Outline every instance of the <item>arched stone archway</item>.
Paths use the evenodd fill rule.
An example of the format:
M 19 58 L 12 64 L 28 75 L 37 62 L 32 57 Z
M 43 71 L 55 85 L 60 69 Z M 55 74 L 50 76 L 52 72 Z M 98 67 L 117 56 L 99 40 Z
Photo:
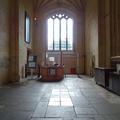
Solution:
M 52 14 L 56 12 L 61 11 L 70 15 L 74 20 L 74 51 L 70 52 L 65 52 L 65 57 L 63 58 L 67 59 L 63 61 L 65 62 L 67 68 L 66 73 L 70 73 L 70 69 L 73 68 L 75 68 L 78 74 L 80 73 L 84 73 L 84 60 L 85 62 L 84 53 L 84 26 L 85 28 L 84 19 L 84 10 L 81 8 L 80 7 L 78 11 L 78 9 L 74 8 L 74 6 L 66 4 L 63 4 L 59 6 L 57 3 L 53 3 L 52 5 L 49 4 L 43 7 L 39 7 L 35 9 L 35 17 L 34 34 L 34 42 L 33 46 L 34 50 L 33 50 L 36 55 L 38 55 L 38 60 L 39 64 L 42 64 L 42 61 L 45 61 L 45 54 L 47 41 L 46 39 L 47 29 L 46 22 L 48 17 Z

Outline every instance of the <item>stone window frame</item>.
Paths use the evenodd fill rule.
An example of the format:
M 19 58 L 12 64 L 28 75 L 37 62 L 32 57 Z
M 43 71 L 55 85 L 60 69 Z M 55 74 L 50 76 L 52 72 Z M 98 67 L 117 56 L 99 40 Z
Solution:
M 64 18 L 66 19 L 66 29 L 68 29 L 68 24 L 67 24 L 67 20 L 70 18 L 71 19 L 73 20 L 73 40 L 72 41 L 74 41 L 74 20 L 73 17 L 70 17 L 69 15 L 63 12 L 60 12 L 60 11 L 59 12 L 56 12 L 49 16 L 48 16 L 47 20 L 50 18 L 52 18 L 54 22 L 54 19 L 58 18 L 60 20 L 60 26 L 61 26 L 61 20 Z M 59 50 L 55 50 L 55 48 L 54 48 L 54 40 L 53 40 L 53 49 L 52 50 L 49 50 L 49 48 L 48 48 L 48 39 L 47 39 L 47 51 L 74 51 L 74 43 L 72 43 L 72 50 L 70 50 L 68 49 L 68 38 L 66 37 L 66 50 L 63 50 L 61 49 L 61 35 L 60 35 L 60 40 L 59 40 Z M 66 34 L 68 33 L 68 30 L 66 30 Z M 63 15 L 61 17 L 59 16 L 60 14 Z M 60 30 L 60 34 L 61 34 L 61 30 Z M 53 34 L 54 34 L 54 31 L 53 31 Z M 60 28 L 60 29 L 62 29 Z M 66 35 L 66 36 L 68 36 Z M 54 28 L 53 28 L 54 29 Z M 53 39 L 54 39 L 54 38 Z
M 24 39 L 27 44 L 30 44 L 31 40 L 30 36 L 31 38 L 31 20 L 29 14 L 28 15 L 27 11 L 25 11 L 25 20 L 24 24 L 25 22 L 24 29 Z M 29 39 L 27 40 L 26 36 L 27 38 L 27 31 L 26 33 L 27 27 L 26 21 L 28 18 L 29 22 Z

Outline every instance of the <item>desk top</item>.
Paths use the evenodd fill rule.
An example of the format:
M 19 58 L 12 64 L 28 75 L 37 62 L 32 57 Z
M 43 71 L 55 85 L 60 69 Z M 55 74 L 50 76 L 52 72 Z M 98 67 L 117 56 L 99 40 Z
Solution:
M 120 56 L 115 56 L 111 57 L 111 60 L 113 61 L 120 62 Z
M 115 70 L 113 68 L 109 68 L 103 67 L 96 67 L 95 69 L 107 70 Z
M 64 65 L 60 65 L 56 66 L 42 66 L 42 68 L 50 69 L 49 68 L 51 69 L 52 67 L 53 69 L 60 68 L 64 68 Z
M 110 72 L 110 74 L 120 76 L 120 73 L 114 72 Z

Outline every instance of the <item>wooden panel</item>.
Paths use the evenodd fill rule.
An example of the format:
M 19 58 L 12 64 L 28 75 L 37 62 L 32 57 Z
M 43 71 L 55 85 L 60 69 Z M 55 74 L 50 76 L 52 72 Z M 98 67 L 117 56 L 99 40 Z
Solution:
M 56 67 L 42 67 L 41 70 L 41 74 L 42 78 L 41 81 L 49 81 L 47 82 L 52 81 L 58 81 L 63 79 L 64 77 L 64 67 L 63 66 L 60 66 Z M 55 70 L 55 73 L 54 74 L 50 74 L 50 70 Z

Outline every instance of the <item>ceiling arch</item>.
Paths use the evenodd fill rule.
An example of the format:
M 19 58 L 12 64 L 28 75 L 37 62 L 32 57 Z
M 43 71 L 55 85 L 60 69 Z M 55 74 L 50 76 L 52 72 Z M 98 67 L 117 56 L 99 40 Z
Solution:
M 86 0 L 35 0 L 35 8 L 43 9 L 47 7 L 48 6 L 50 6 L 56 4 L 59 6 L 57 7 L 63 7 L 61 6 L 67 5 L 74 8 L 74 9 L 79 10 L 84 9 L 85 8 Z

